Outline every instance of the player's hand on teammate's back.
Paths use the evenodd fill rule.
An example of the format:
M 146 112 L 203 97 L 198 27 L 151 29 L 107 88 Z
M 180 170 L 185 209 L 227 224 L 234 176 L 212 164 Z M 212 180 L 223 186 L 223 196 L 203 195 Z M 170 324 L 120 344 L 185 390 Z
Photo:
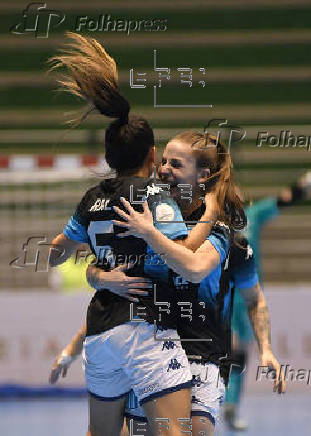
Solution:
M 105 288 L 112 292 L 133 302 L 139 302 L 138 296 L 148 296 L 148 289 L 152 289 L 152 281 L 145 277 L 132 277 L 127 275 L 126 272 L 134 266 L 134 263 L 130 263 L 126 264 L 122 264 L 108 272 L 99 270 L 96 266 L 89 265 L 87 272 L 87 277 L 90 275 L 92 267 L 96 269 L 98 274 L 96 286 L 95 287 L 99 290 Z M 89 281 L 92 286 L 93 284 Z
M 285 393 L 286 389 L 286 382 L 282 370 L 281 366 L 271 350 L 266 350 L 261 353 L 261 365 L 264 366 L 269 367 L 269 369 L 273 369 L 275 371 L 275 375 L 274 386 L 273 391 L 279 393 L 279 394 L 284 393 Z
M 121 197 L 121 201 L 128 212 L 123 211 L 120 207 L 114 206 L 114 210 L 124 221 L 113 220 L 115 225 L 126 228 L 127 229 L 124 233 L 118 234 L 118 237 L 123 237 L 132 235 L 142 238 L 153 230 L 154 230 L 153 217 L 146 200 L 143 204 L 143 212 L 141 213 L 135 211 L 129 202 L 125 198 Z

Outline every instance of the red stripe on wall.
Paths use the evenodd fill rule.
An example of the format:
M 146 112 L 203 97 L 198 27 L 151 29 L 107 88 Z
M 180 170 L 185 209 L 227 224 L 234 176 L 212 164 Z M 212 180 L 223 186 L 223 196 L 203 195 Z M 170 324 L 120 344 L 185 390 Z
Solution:
M 9 157 L 5 156 L 0 156 L 0 168 L 9 168 Z
M 54 166 L 54 156 L 50 155 L 39 155 L 37 158 L 37 166 L 41 168 L 50 168 Z
M 99 160 L 99 156 L 97 155 L 83 155 L 82 154 L 81 159 L 82 166 L 96 166 L 98 164 Z

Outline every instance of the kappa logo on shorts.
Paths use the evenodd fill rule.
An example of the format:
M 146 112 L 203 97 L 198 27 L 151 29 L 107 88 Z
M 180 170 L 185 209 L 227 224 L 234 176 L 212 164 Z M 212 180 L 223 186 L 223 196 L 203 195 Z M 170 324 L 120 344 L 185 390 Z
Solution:
M 202 381 L 200 375 L 194 375 L 192 376 L 192 380 L 193 386 L 195 386 L 200 387 L 203 382 Z
M 181 363 L 178 362 L 176 358 L 173 359 L 172 358 L 168 366 L 167 372 L 169 372 L 170 368 L 172 370 L 176 370 L 181 368 L 182 367 Z
M 173 349 L 178 346 L 172 341 L 170 340 L 166 340 L 168 341 L 164 341 L 162 348 L 162 352 L 165 349 L 170 350 L 168 349 Z
M 202 403 L 199 399 L 194 396 L 192 396 L 191 401 L 192 404 L 201 404 Z

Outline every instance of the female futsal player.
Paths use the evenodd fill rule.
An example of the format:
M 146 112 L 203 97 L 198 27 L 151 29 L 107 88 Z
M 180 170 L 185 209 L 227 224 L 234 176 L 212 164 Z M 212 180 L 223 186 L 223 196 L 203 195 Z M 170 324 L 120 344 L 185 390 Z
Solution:
M 257 274 L 253 267 L 253 259 L 249 255 L 249 251 L 241 247 L 242 241 L 231 250 L 229 266 L 230 281 L 236 286 L 245 289 L 251 317 L 253 321 L 261 352 L 262 365 L 268 364 L 278 368 L 278 363 L 269 348 L 269 327 L 267 310 L 264 298 L 258 284 Z M 198 360 L 194 359 L 191 365 L 192 372 L 196 382 L 192 390 L 192 415 L 193 435 L 199 435 L 202 430 L 207 435 L 212 434 L 213 428 L 219 409 L 220 402 L 223 391 L 223 383 L 218 381 L 219 377 L 215 365 L 202 362 L 198 365 Z M 164 153 L 162 166 L 160 170 L 171 183 L 177 187 L 177 181 L 183 184 L 190 181 L 196 171 L 197 161 L 193 161 L 191 155 L 194 151 L 179 139 L 180 144 L 169 144 Z M 66 359 L 70 359 L 73 349 L 69 347 L 57 361 L 51 375 L 52 379 L 56 380 L 60 372 L 67 364 Z M 204 354 L 205 350 L 198 348 L 193 349 L 190 343 L 182 342 L 188 354 L 200 353 Z M 142 411 L 138 409 L 128 409 L 127 414 L 131 417 L 142 418 Z M 188 328 L 187 333 L 191 332 L 194 339 L 200 338 L 198 332 L 202 330 L 202 325 L 197 325 L 198 330 Z M 113 273 L 99 272 L 97 280 L 108 280 L 112 286 L 112 281 L 106 276 Z M 211 357 L 212 347 L 204 347 L 209 354 L 208 361 L 215 360 L 215 354 Z M 202 141 L 207 139 L 202 135 L 198 133 L 194 140 L 200 139 L 202 148 Z M 223 339 L 219 334 L 214 337 L 219 346 Z M 191 218 L 200 219 L 202 211 L 195 217 L 193 213 Z M 215 138 L 209 137 L 208 141 L 212 146 Z M 195 198 L 195 202 L 202 209 L 199 198 Z M 201 293 L 208 292 L 202 284 Z M 217 328 L 221 333 L 222 329 L 218 321 Z M 221 291 L 224 298 L 226 289 L 222 288 Z M 210 311 L 208 315 L 210 320 L 214 311 Z M 104 283 L 98 283 L 99 287 L 105 287 Z M 215 154 L 215 146 L 211 154 Z M 263 323 L 263 317 L 268 319 Z M 125 287 L 130 285 L 124 283 Z M 214 291 L 216 295 L 216 285 Z M 69 354 L 69 358 L 65 355 Z
M 217 262 L 214 262 L 214 260 L 210 267 L 212 270 L 217 264 Z M 192 274 L 191 268 L 189 268 L 189 267 L 185 269 L 187 273 L 187 269 L 188 270 L 188 274 Z M 200 274 L 202 274 L 206 275 L 206 272 L 202 269 L 201 271 L 200 269 Z M 213 247 L 212 244 L 210 244 L 211 246 L 208 248 L 212 251 L 213 251 Z M 218 256 L 218 254 L 216 250 L 215 249 L 216 259 Z M 209 257 L 209 253 L 207 253 L 206 259 L 210 258 Z M 71 236 L 70 232 L 70 228 L 69 231 L 68 235 Z M 199 264 L 199 263 L 197 259 L 196 260 L 198 266 Z M 194 254 L 190 252 L 189 252 L 192 256 Z M 175 362 L 177 362 L 177 359 L 174 359 Z M 184 257 L 184 252 L 182 254 Z M 215 240 L 217 239 L 215 238 L 214 238 Z M 201 277 L 197 278 L 200 279 L 200 278 Z M 173 361 L 173 359 L 170 360 Z M 178 415 L 181 416 L 181 415 L 182 414 Z M 180 248 L 182 248 L 181 246 Z
M 228 363 L 224 357 L 230 352 L 231 331 L 230 333 L 232 286 L 229 275 L 225 281 L 226 272 L 225 271 L 217 294 L 217 286 L 214 282 L 211 290 L 211 275 L 202 282 L 198 290 L 198 295 L 210 308 L 206 314 L 208 320 L 207 330 L 213 341 L 203 343 L 202 328 L 195 318 L 189 323 L 184 318 L 177 329 L 182 339 L 192 337 L 190 338 L 202 339 L 202 342 L 191 341 L 183 345 L 188 355 L 202 355 L 206 361 L 217 364 L 227 382 L 228 374 L 224 367 Z M 266 302 L 259 285 L 257 275 L 253 275 L 250 279 L 242 275 L 234 280 L 236 285 L 243 290 L 243 296 L 246 300 L 250 317 L 259 345 L 262 365 L 273 367 L 279 375 L 280 365 L 271 350 L 270 338 L 269 317 Z M 178 184 L 190 182 L 192 173 L 191 158 L 195 152 L 193 144 L 200 145 L 194 164 L 198 165 L 198 159 L 204 160 L 204 152 L 202 152 L 204 137 L 198 138 L 198 134 L 191 132 L 185 132 L 172 140 L 165 149 L 159 173 L 176 189 Z M 132 229 L 128 234 L 138 234 L 146 240 L 156 251 L 163 252 L 165 246 L 169 254 L 169 245 L 174 245 L 169 241 L 165 241 L 151 226 L 150 214 L 146 207 L 143 215 L 138 214 L 127 204 L 130 214 L 126 217 L 123 211 L 121 215 L 126 222 L 121 225 Z M 229 224 L 236 227 L 243 218 L 243 215 L 230 215 L 230 197 L 227 196 L 227 216 L 224 217 Z M 186 215 L 182 207 L 184 218 L 191 221 L 199 219 L 202 214 L 202 205 Z M 280 393 L 285 390 L 285 384 L 282 374 L 275 382 L 275 389 Z M 225 151 L 221 145 L 209 151 L 210 157 L 213 152 L 217 154 Z M 180 286 L 183 291 L 189 292 L 193 286 L 184 283 Z M 204 415 L 204 409 L 199 407 L 195 414 L 192 410 L 192 415 Z M 194 417 L 193 428 L 199 431 L 200 423 Z M 201 403 L 208 403 L 208 398 L 203 396 L 197 400 Z M 209 392 L 209 398 L 217 396 L 217 388 L 213 393 Z M 167 263 L 176 270 L 176 265 L 169 263 L 170 259 L 168 254 Z M 181 292 L 181 301 L 185 301 L 185 292 Z M 250 257 L 250 250 L 243 250 L 246 256 Z M 210 406 L 211 418 L 216 411 Z M 231 262 L 231 269 L 237 271 L 236 266 Z M 234 185 L 232 185 L 232 198 L 234 198 Z M 210 428 L 208 434 L 212 434 L 212 428 Z M 210 138 L 211 142 L 216 138 Z M 227 183 L 232 182 L 228 178 Z M 207 367 L 211 368 L 208 362 Z M 231 190 L 227 188 L 227 193 Z M 145 229 L 143 223 L 145 219 Z M 248 244 L 244 244 L 246 249 Z M 221 313 L 219 318 L 219 308 Z M 228 155 L 224 158 L 229 159 Z M 199 206 L 198 198 L 196 199 Z
M 55 265 L 64 261 L 73 251 L 80 242 L 88 242 L 102 267 L 108 269 L 113 265 L 114 259 L 111 255 L 111 246 L 116 257 L 139 255 L 144 259 L 148 248 L 144 242 L 135 238 L 126 238 L 121 241 L 116 238 L 112 220 L 115 215 L 111 207 L 119 202 L 120 196 L 131 197 L 131 187 L 135 195 L 141 190 L 145 190 L 149 183 L 149 178 L 154 165 L 154 139 L 152 130 L 146 120 L 140 117 L 129 116 L 129 103 L 120 95 L 117 85 L 117 75 L 115 62 L 95 40 L 85 38 L 76 34 L 69 34 L 73 41 L 64 53 L 52 59 L 55 67 L 66 66 L 70 74 L 62 83 L 67 90 L 84 98 L 89 102 L 89 107 L 82 119 L 95 108 L 102 114 L 117 119 L 106 129 L 105 140 L 105 156 L 108 163 L 117 173 L 117 178 L 105 180 L 97 186 L 86 193 L 61 235 L 54 239 L 53 245 L 62 247 L 65 251 L 64 255 L 57 258 L 56 251 L 49 261 Z M 181 347 L 162 353 L 161 344 L 153 339 L 153 325 L 131 321 L 129 301 L 109 292 L 96 294 L 89 305 L 87 320 L 87 339 L 85 345 L 85 367 L 86 381 L 89 393 L 90 419 L 90 430 L 93 436 L 101 435 L 104 427 L 106 435 L 113 436 L 119 434 L 122 426 L 124 402 L 128 392 L 132 387 L 141 401 L 145 401 L 144 409 L 153 427 L 153 403 L 149 400 L 150 394 L 158 396 L 157 405 L 157 414 L 160 419 L 163 412 L 169 410 L 170 430 L 163 428 L 163 434 L 172 435 L 181 435 L 177 418 L 190 416 L 190 397 L 189 388 L 191 381 L 191 375 L 185 353 Z M 186 234 L 178 208 L 171 200 L 166 203 L 178 223 L 167 229 L 167 236 L 174 238 Z M 171 360 L 178 361 L 181 365 L 174 371 L 167 371 Z M 140 275 L 144 275 L 142 264 L 133 266 L 132 276 L 141 271 Z M 178 333 L 174 329 L 164 330 L 158 334 L 174 336 Z M 108 369 L 107 364 L 107 356 L 110 364 Z M 141 356 L 146 356 L 143 363 Z
M 154 429 L 152 398 L 157 397 L 157 417 L 170 420 L 170 429 L 162 428 L 162 434 L 178 435 L 182 433 L 178 419 L 190 417 L 190 401 L 189 390 L 191 375 L 186 356 L 179 344 L 167 350 L 162 349 L 160 342 L 162 337 L 178 337 L 176 331 L 161 323 L 162 329 L 157 333 L 158 341 L 154 341 L 153 325 L 146 322 L 138 323 L 130 317 L 129 302 L 109 292 L 96 293 L 88 309 L 87 326 L 87 338 L 85 342 L 85 369 L 87 386 L 90 393 L 90 429 L 93 436 L 99 435 L 105 427 L 105 434 L 114 436 L 120 432 L 125 396 L 132 387 L 144 408 L 150 424 Z M 62 247 L 65 251 L 61 257 L 51 256 L 50 263 L 56 265 L 67 259 L 79 243 L 88 242 L 102 266 L 109 269 L 118 263 L 118 256 L 142 255 L 149 254 L 148 247 L 143 241 L 132 237 L 119 239 L 115 236 L 122 231 L 113 226 L 114 211 L 112 207 L 119 203 L 120 196 L 131 198 L 131 186 L 135 191 L 147 189 L 148 179 L 154 163 L 153 132 L 144 118 L 129 116 L 129 103 L 120 95 L 117 87 L 115 63 L 95 40 L 87 39 L 75 34 L 70 34 L 74 41 L 65 53 L 54 58 L 54 68 L 65 65 L 71 74 L 62 84 L 69 91 L 88 99 L 90 106 L 81 121 L 95 108 L 101 113 L 117 119 L 107 128 L 105 138 L 106 160 L 117 173 L 118 178 L 104 181 L 86 193 L 61 235 L 54 239 L 53 245 Z M 211 243 L 203 243 L 202 248 L 202 257 L 182 246 L 174 245 L 177 249 L 170 256 L 188 278 L 199 281 L 219 264 L 220 256 Z M 162 199 L 160 204 L 155 203 L 155 215 L 163 219 L 163 211 L 170 216 L 173 225 L 160 224 L 161 231 L 172 239 L 186 235 L 181 215 L 174 202 L 167 199 L 164 209 Z M 146 268 L 146 264 L 133 266 L 132 274 L 143 273 Z M 190 262 L 186 266 L 184 259 L 186 253 Z M 149 268 L 150 277 L 155 269 Z M 166 291 L 168 297 L 170 287 Z

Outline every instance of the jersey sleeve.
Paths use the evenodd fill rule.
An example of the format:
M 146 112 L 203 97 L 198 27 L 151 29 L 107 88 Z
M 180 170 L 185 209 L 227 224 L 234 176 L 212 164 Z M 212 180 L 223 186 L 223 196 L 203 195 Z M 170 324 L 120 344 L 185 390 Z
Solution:
M 66 225 L 64 226 L 63 233 L 66 237 L 74 241 L 82 243 L 88 243 L 88 239 L 87 230 L 86 228 L 81 222 L 80 216 L 79 216 L 76 211 L 75 214 L 71 216 Z
M 162 233 L 170 239 L 174 239 L 183 238 L 187 236 L 188 232 L 187 227 L 183 220 L 181 212 L 176 202 L 165 192 L 161 192 L 161 194 L 152 195 L 148 197 L 148 201 L 149 207 L 152 212 L 154 221 L 154 226 Z
M 93 189 L 91 189 L 84 195 L 82 199 L 77 206 L 75 211 L 66 224 L 63 229 L 63 234 L 72 240 L 77 242 L 84 243 L 89 243 L 87 231 L 88 226 L 87 213 L 87 207 L 89 198 L 91 193 Z
M 254 286 L 259 280 L 257 271 L 256 264 L 252 249 L 247 238 L 242 238 L 233 244 L 231 251 L 229 264 L 230 276 L 231 280 L 236 288 L 243 289 L 250 288 Z
M 229 248 L 229 229 L 224 225 L 215 225 L 212 230 L 210 234 L 207 239 L 213 246 L 218 252 L 220 256 L 220 263 L 223 263 L 227 256 Z

